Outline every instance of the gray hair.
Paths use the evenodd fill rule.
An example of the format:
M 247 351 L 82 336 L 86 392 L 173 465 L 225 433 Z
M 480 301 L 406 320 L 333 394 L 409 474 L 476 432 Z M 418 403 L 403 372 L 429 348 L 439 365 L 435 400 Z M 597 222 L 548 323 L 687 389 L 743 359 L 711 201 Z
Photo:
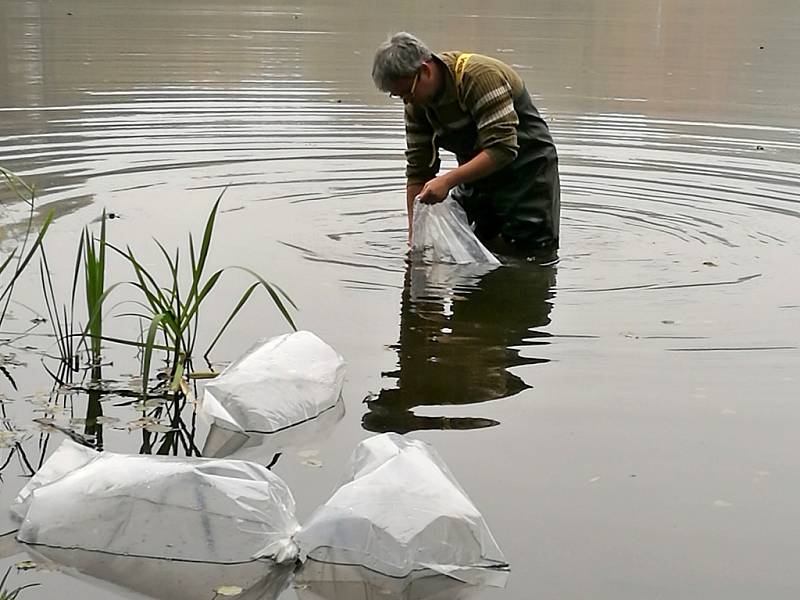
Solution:
M 413 77 L 421 65 L 432 58 L 432 53 L 424 43 L 412 34 L 405 32 L 397 32 L 379 46 L 375 53 L 372 71 L 372 77 L 375 84 L 381 91 L 389 91 L 390 82 L 406 78 Z

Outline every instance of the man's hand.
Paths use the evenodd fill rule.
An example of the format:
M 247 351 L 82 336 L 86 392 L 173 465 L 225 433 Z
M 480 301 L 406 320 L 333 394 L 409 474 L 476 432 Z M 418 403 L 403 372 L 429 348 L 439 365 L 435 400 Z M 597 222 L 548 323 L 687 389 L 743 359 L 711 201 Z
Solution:
M 442 202 L 447 196 L 451 188 L 444 176 L 440 176 L 432 179 L 427 182 L 419 193 L 418 196 L 422 203 L 431 204 Z

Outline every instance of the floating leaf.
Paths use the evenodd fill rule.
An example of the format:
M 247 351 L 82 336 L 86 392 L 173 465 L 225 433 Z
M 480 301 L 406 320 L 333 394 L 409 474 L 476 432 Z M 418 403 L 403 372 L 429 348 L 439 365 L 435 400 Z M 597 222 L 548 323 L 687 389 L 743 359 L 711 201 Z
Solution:
M 19 562 L 14 565 L 17 570 L 23 571 L 35 569 L 38 567 L 37 563 L 29 560 Z
M 25 431 L 10 430 L 12 431 L 4 430 L 0 430 L 0 448 L 5 448 L 13 446 L 17 443 L 25 440 L 31 435 Z
M 42 412 L 52 414 L 60 414 L 64 412 L 64 407 L 60 405 L 54 404 L 47 404 L 33 410 L 33 412 Z
M 298 456 L 302 458 L 312 458 L 318 456 L 319 452 L 318 450 L 306 450 L 298 452 Z
M 210 379 L 215 378 L 221 373 L 213 371 L 195 371 L 188 374 L 188 378 L 191 380 L 198 379 Z
M 310 467 L 316 468 L 320 468 L 324 464 L 320 460 L 312 458 L 310 458 L 305 460 L 301 461 L 303 465 Z
M 243 588 L 236 586 L 219 586 L 212 591 L 216 594 L 220 596 L 231 597 L 239 595 L 243 592 Z
M 157 424 L 157 422 L 153 418 L 149 417 L 144 417 L 128 422 L 126 426 L 128 430 L 132 430 L 146 428 L 147 426 L 151 426 Z
M 32 421 L 37 424 L 41 430 L 46 431 L 53 431 L 55 424 L 55 420 L 50 418 L 36 418 Z
M 138 411 L 142 411 L 158 407 L 163 405 L 167 400 L 163 398 L 152 398 L 142 402 L 138 402 L 133 405 L 134 410 Z
M 159 423 L 154 423 L 156 424 L 147 425 L 143 428 L 152 433 L 166 433 L 174 430 L 173 428 L 167 425 Z

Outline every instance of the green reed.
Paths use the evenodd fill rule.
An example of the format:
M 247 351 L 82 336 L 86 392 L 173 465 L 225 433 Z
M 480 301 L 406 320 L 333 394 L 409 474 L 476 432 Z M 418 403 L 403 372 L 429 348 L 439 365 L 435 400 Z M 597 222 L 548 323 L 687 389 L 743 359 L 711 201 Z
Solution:
M 80 240 L 72 280 L 72 292 L 69 304 L 58 309 L 46 253 L 42 251 L 41 266 L 42 284 L 63 367 L 58 374 L 50 372 L 61 383 L 65 383 L 64 370 L 69 371 L 68 380 L 80 369 L 80 356 L 88 354 L 93 384 L 82 389 L 91 396 L 86 416 L 86 432 L 102 443 L 102 429 L 96 419 L 103 414 L 99 396 L 107 392 L 100 381 L 101 347 L 102 342 L 135 347 L 139 352 L 141 384 L 138 405 L 143 412 L 142 417 L 158 420 L 167 415 L 170 430 L 164 432 L 158 453 L 177 452 L 179 441 L 188 453 L 200 453 L 193 444 L 194 414 L 190 430 L 182 421 L 182 414 L 192 395 L 193 360 L 199 354 L 196 347 L 200 329 L 201 308 L 212 292 L 218 288 L 225 271 L 242 270 L 254 279 L 239 295 L 223 323 L 201 355 L 206 359 L 230 324 L 259 288 L 264 289 L 289 326 L 296 328 L 288 309 L 297 308 L 285 292 L 250 269 L 234 266 L 210 271 L 208 263 L 219 206 L 222 198 L 221 193 L 208 215 L 199 246 L 190 232 L 187 247 L 182 254 L 180 247 L 171 252 L 157 239 L 155 243 L 164 260 L 162 269 L 148 269 L 130 246 L 120 248 L 107 240 L 106 213 L 101 217 L 99 237 L 94 237 L 87 227 Z M 132 296 L 126 293 L 120 304 L 133 304 L 136 308 L 115 316 L 138 318 L 144 325 L 139 339 L 112 338 L 106 334 L 104 306 L 120 286 L 135 290 Z M 107 263 L 111 255 L 121 257 L 131 270 L 131 277 L 109 284 L 106 279 Z M 76 330 L 74 315 L 82 278 L 88 321 L 81 331 Z M 158 353 L 166 367 L 158 370 L 159 378 L 151 385 L 154 359 Z M 152 452 L 152 430 L 143 430 L 143 452 Z
M 144 319 L 149 324 L 143 344 L 141 372 L 143 395 L 148 392 L 153 353 L 157 349 L 166 350 L 166 362 L 169 366 L 169 391 L 174 392 L 180 391 L 180 381 L 187 378 L 194 354 L 199 328 L 200 309 L 206 299 L 215 288 L 225 272 L 233 269 L 244 270 L 256 280 L 241 293 L 237 302 L 203 355 L 206 358 L 229 325 L 258 288 L 263 288 L 289 325 L 296 328 L 286 305 L 297 308 L 287 294 L 279 287 L 270 283 L 250 269 L 236 266 L 221 268 L 207 276 L 206 269 L 219 205 L 222 198 L 221 193 L 213 206 L 206 222 L 201 243 L 197 248 L 193 236 L 189 234 L 188 243 L 189 263 L 187 272 L 183 274 L 180 249 L 170 254 L 160 241 L 154 240 L 164 258 L 169 275 L 163 282 L 159 282 L 155 275 L 143 266 L 130 247 L 122 250 L 110 244 L 107 245 L 125 258 L 132 268 L 135 279 L 128 282 L 142 294 L 142 301 L 138 304 L 146 311 L 128 314 Z M 163 345 L 155 343 L 160 334 L 163 338 Z M 180 285 L 188 279 L 188 286 Z
M 54 214 L 52 210 L 47 213 L 32 244 L 28 244 L 33 233 L 35 218 L 35 189 L 10 171 L 0 167 L 0 179 L 18 200 L 22 201 L 29 206 L 29 215 L 26 228 L 22 239 L 0 263 L 0 302 L 3 306 L 0 310 L 0 326 L 7 315 L 8 307 L 11 301 L 14 287 L 20 277 L 41 245 L 43 239 L 52 221 Z M 5 277 L 9 278 L 3 281 Z
M 228 327 L 259 288 L 265 290 L 272 304 L 292 328 L 297 329 L 288 310 L 298 308 L 282 289 L 246 267 L 232 266 L 211 271 L 208 266 L 216 220 L 223 193 L 217 198 L 207 218 L 199 246 L 191 232 L 188 237 L 188 250 L 169 252 L 158 239 L 154 242 L 163 257 L 166 270 L 149 270 L 129 245 L 123 249 L 112 244 L 107 238 L 107 214 L 103 211 L 97 236 L 88 226 L 81 234 L 73 267 L 69 301 L 61 302 L 56 294 L 51 266 L 42 240 L 54 217 L 52 211 L 45 216 L 33 245 L 27 242 L 33 230 L 35 190 L 10 172 L 0 168 L 0 175 L 8 188 L 31 207 L 28 229 L 22 243 L 0 263 L 0 283 L 6 270 L 12 275 L 0 287 L 1 323 L 14 285 L 38 249 L 41 286 L 60 361 L 59 367 L 53 371 L 43 362 L 45 368 L 59 385 L 68 385 L 75 391 L 88 392 L 89 398 L 86 415 L 86 434 L 102 446 L 101 401 L 105 394 L 139 397 L 136 404 L 143 413 L 142 418 L 160 420 L 164 413 L 169 417 L 169 432 L 152 428 L 143 432 L 143 452 L 152 451 L 151 433 L 164 433 L 158 453 L 177 452 L 180 441 L 187 453 L 200 453 L 194 445 L 194 412 L 190 431 L 182 419 L 183 410 L 193 399 L 193 380 L 216 373 L 194 373 L 193 365 L 200 328 L 201 309 L 211 292 L 218 288 L 223 274 L 231 270 L 244 271 L 252 277 L 252 283 L 242 290 L 223 323 L 201 355 L 210 366 L 208 356 Z M 110 389 L 101 377 L 104 343 L 137 348 L 142 389 Z M 105 309 L 110 295 L 121 286 L 134 289 L 135 294 L 124 298 L 117 304 L 130 303 L 139 308 L 116 316 L 134 316 L 144 324 L 139 338 L 111 337 L 106 334 L 108 313 Z M 131 268 L 131 277 L 109 284 L 107 280 L 109 250 Z M 157 384 L 151 385 L 154 356 L 159 353 L 166 368 L 160 369 Z M 85 306 L 87 319 L 81 327 L 75 315 L 81 303 Z M 76 373 L 90 372 L 91 382 L 74 384 Z
M 9 590 L 6 586 L 9 577 L 13 566 L 9 566 L 4 575 L 0 581 L 0 600 L 16 600 L 23 590 L 40 585 L 39 583 L 34 583 L 20 586 Z
M 91 360 L 93 369 L 97 369 L 93 378 L 100 379 L 102 332 L 102 314 L 103 300 L 105 296 L 106 236 L 106 213 L 104 209 L 102 216 L 99 240 L 95 240 L 88 228 L 84 229 L 81 242 L 85 249 L 84 270 L 85 289 L 88 319 L 86 328 L 90 337 Z

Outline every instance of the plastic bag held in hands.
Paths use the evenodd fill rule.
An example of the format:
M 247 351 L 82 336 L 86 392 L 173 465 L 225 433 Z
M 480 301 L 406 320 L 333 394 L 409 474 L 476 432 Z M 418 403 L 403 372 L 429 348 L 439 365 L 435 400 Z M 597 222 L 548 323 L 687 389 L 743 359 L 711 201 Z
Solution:
M 443 202 L 432 204 L 422 203 L 418 196 L 414 202 L 413 213 L 411 247 L 412 256 L 420 257 L 423 262 L 463 264 L 476 263 L 499 264 L 498 259 L 479 241 L 470 227 L 464 209 L 449 195 Z

